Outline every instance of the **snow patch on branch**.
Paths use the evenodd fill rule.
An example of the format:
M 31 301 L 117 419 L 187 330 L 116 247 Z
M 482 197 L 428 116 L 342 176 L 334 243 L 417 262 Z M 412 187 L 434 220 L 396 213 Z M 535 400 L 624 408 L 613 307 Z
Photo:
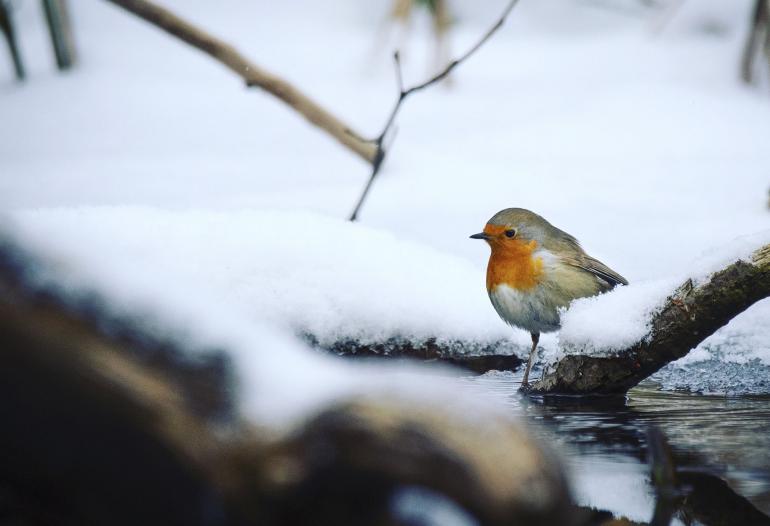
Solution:
M 562 328 L 559 335 L 560 344 L 567 353 L 587 353 L 596 355 L 607 354 L 626 348 L 642 340 L 649 334 L 652 316 L 663 307 L 668 296 L 681 281 L 674 279 L 649 281 L 618 288 L 610 293 L 574 301 L 566 311 L 562 313 Z

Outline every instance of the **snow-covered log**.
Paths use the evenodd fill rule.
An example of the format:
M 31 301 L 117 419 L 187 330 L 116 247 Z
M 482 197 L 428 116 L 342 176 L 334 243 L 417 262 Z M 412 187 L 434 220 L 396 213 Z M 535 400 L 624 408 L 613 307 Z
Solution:
M 654 315 L 648 335 L 637 343 L 610 356 L 594 356 L 579 354 L 568 354 L 558 361 L 529 391 L 538 394 L 590 394 L 623 393 L 667 364 L 684 356 L 692 349 L 754 303 L 770 295 L 770 244 L 755 251 L 748 260 L 740 260 L 714 273 L 702 283 L 685 282 L 668 298 L 663 308 Z

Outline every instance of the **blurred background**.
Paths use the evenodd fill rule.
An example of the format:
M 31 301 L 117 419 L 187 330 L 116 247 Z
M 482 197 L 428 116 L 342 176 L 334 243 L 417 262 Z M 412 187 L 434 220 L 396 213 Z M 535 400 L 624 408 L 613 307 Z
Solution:
M 206 303 L 212 296 L 256 325 L 279 331 L 298 347 L 297 334 L 316 342 L 448 339 L 528 345 L 529 335 L 506 327 L 489 306 L 483 284 L 487 249 L 467 240 L 498 210 L 513 206 L 531 209 L 577 237 L 588 251 L 652 294 L 638 296 L 652 306 L 659 292 L 681 282 L 702 258 L 732 257 L 735 243 L 768 242 L 770 223 L 770 17 L 765 0 L 520 0 L 498 32 L 445 80 L 407 98 L 386 141 L 387 157 L 355 224 L 347 221 L 370 175 L 371 166 L 268 92 L 244 86 L 243 80 L 206 55 L 108 1 L 0 0 L 6 42 L 0 46 L 0 211 L 19 240 L 64 264 L 79 284 L 98 289 L 129 311 L 149 298 L 174 295 L 171 305 Z M 664 428 L 689 465 L 730 481 L 731 487 L 764 513 L 770 512 L 770 433 L 770 302 L 764 299 L 743 313 L 679 362 L 665 369 L 624 407 L 607 412 L 581 407 L 542 407 L 511 397 L 515 379 L 506 373 L 491 373 L 475 381 L 474 387 L 497 394 L 512 414 L 551 423 L 541 431 L 548 441 L 563 435 L 579 503 L 620 511 L 637 521 L 646 520 L 654 499 L 644 461 L 644 430 L 651 419 Z M 161 5 L 237 49 L 252 62 L 295 86 L 363 137 L 378 137 L 399 94 L 392 51 L 400 51 L 404 87 L 420 84 L 473 46 L 499 17 L 507 2 L 346 0 L 273 2 L 236 0 L 164 0 Z M 312 373 L 286 371 L 287 391 L 313 398 Z M 211 331 L 230 331 L 226 316 L 210 316 Z M 543 339 L 544 353 L 559 353 L 557 336 Z M 596 319 L 591 329 L 600 331 L 615 320 Z M 158 312 L 179 314 L 159 299 Z

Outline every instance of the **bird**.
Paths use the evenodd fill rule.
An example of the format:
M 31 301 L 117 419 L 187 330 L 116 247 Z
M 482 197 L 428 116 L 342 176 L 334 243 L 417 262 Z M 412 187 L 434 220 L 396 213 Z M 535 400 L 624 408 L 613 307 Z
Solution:
M 628 281 L 618 273 L 585 252 L 576 238 L 554 226 L 538 214 L 524 208 L 507 208 L 495 214 L 487 223 L 481 233 L 470 235 L 471 239 L 485 240 L 491 248 L 486 275 L 486 288 L 494 309 L 507 324 L 530 332 L 532 344 L 521 386 L 522 390 L 529 389 L 529 375 L 541 333 L 560 330 L 560 310 L 568 306 L 573 300 L 606 292 L 618 285 L 628 285 Z

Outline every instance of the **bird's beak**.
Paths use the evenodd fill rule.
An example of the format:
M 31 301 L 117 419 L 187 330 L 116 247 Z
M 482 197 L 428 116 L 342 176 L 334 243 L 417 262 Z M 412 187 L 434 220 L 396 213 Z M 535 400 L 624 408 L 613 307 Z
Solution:
M 487 240 L 491 237 L 489 235 L 483 232 L 481 233 L 474 234 L 469 237 L 472 239 L 478 239 Z

